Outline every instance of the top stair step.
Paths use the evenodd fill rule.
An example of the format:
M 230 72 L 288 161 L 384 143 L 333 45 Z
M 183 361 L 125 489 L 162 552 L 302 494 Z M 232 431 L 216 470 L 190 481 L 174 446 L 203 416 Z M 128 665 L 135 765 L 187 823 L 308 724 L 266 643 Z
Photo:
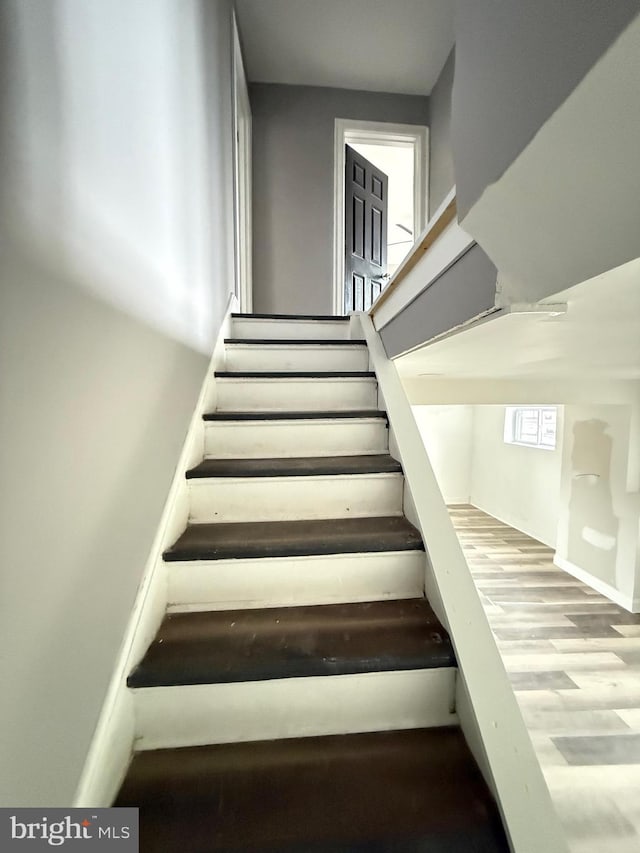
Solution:
M 275 346 L 299 347 L 313 347 L 317 346 L 326 347 L 366 347 L 366 341 L 362 339 L 332 339 L 328 338 L 310 339 L 281 338 L 283 339 L 269 338 L 258 339 L 256 338 L 242 338 L 234 337 L 224 339 L 225 345 Z
M 322 340 L 329 339 L 350 340 L 350 323 L 348 317 L 321 315 L 316 316 L 296 315 L 232 314 L 232 333 L 229 337 L 258 339 L 262 340 L 269 339 L 305 339 Z
M 348 323 L 350 317 L 343 315 L 309 315 L 287 314 L 249 313 L 236 313 L 232 313 L 231 318 L 236 319 L 282 320 L 294 322 L 297 321 L 309 321 L 322 322 L 326 321 Z

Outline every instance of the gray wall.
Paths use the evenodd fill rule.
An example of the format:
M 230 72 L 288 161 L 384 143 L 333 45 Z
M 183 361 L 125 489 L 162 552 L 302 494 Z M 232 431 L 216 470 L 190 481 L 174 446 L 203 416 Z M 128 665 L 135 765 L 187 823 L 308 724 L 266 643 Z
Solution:
M 538 130 L 565 99 L 640 9 L 639 0 L 539 0 L 519 3 L 494 0 L 456 0 L 456 72 L 453 93 L 452 133 L 457 185 L 458 209 L 464 217 L 487 186 L 498 179 L 530 141 Z
M 0 427 L 0 479 L 3 489 L 0 540 L 0 684 L 0 805 L 70 805 L 223 312 L 232 275 L 229 4 L 210 0 L 93 0 L 81 3 L 6 0 L 1 9 L 4 81 L 0 145 L 1 222 L 4 241 L 0 286 Z
M 455 48 L 449 55 L 430 96 L 429 180 L 429 216 L 432 216 L 455 183 L 455 177 L 451 139 L 451 108 L 455 63 Z
M 291 313 L 332 313 L 334 142 L 334 119 L 338 118 L 428 125 L 428 98 L 324 88 L 263 84 L 253 84 L 250 88 L 253 123 L 253 218 L 254 239 L 253 258 L 254 307 L 255 312 Z
M 426 286 L 424 290 L 381 329 L 380 333 L 387 355 L 391 358 L 420 345 L 492 309 L 495 304 L 497 269 L 478 244 L 474 244 L 465 253 Z

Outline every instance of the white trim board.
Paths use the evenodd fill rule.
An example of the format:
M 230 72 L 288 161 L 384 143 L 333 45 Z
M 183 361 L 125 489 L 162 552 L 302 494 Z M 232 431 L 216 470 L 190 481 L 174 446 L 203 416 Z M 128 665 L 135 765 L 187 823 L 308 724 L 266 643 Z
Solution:
M 382 305 L 374 311 L 374 327 L 379 330 L 389 323 L 434 283 L 468 251 L 474 246 L 475 242 L 458 226 L 457 222 L 452 222 L 434 242 L 424 256 L 407 274 Z
M 124 777 L 132 754 L 135 736 L 135 719 L 133 698 L 126 685 L 127 676 L 142 656 L 157 631 L 167 607 L 167 568 L 162 558 L 163 551 L 174 542 L 188 522 L 188 489 L 185 472 L 204 457 L 204 424 L 202 417 L 205 411 L 215 406 L 215 371 L 224 365 L 224 338 L 230 336 L 231 312 L 237 310 L 237 299 L 233 293 L 229 298 L 225 314 L 177 465 L 158 527 L 142 577 L 111 679 L 72 805 L 76 807 L 109 807 Z
M 333 267 L 333 313 L 341 316 L 344 312 L 344 267 L 345 233 L 344 211 L 345 201 L 345 144 L 409 144 L 413 146 L 414 154 L 414 231 L 419 234 L 424 227 L 428 205 L 428 149 L 429 131 L 428 127 L 420 125 L 375 122 L 336 118 L 334 129 L 334 226 Z
M 251 313 L 253 304 L 252 293 L 252 120 L 247 81 L 235 9 L 232 13 L 232 111 L 233 132 L 232 136 L 233 158 L 233 168 L 235 281 L 236 293 L 242 313 Z
M 636 613 L 640 612 L 640 599 L 635 599 L 631 596 L 624 593 L 569 561 L 561 557 L 556 554 L 553 561 L 556 566 L 581 581 L 613 602 L 631 613 Z
M 568 853 L 567 842 L 553 806 L 542 772 L 497 648 L 473 580 L 439 488 L 421 435 L 394 363 L 386 355 L 381 340 L 368 314 L 356 315 L 368 344 L 380 391 L 386 405 L 393 434 L 389 446 L 396 449 L 405 474 L 405 513 L 421 531 L 427 554 L 425 589 L 432 606 L 451 635 L 460 672 L 458 683 L 468 689 L 469 704 L 465 702 L 466 689 L 458 692 L 461 727 L 490 786 L 495 791 L 513 851 L 552 851 L 556 853 Z

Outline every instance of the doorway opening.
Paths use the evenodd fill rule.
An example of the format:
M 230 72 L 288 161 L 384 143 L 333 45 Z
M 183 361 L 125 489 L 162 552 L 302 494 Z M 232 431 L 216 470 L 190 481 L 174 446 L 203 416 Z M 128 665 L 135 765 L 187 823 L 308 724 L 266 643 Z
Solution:
M 386 243 L 387 266 L 381 277 L 384 287 L 424 228 L 427 208 L 427 162 L 428 128 L 424 126 L 336 119 L 334 141 L 334 252 L 333 275 L 333 310 L 335 314 L 345 314 L 345 284 L 346 276 L 345 253 L 346 241 L 345 208 L 347 193 L 345 176 L 347 145 L 388 176 L 388 223 Z

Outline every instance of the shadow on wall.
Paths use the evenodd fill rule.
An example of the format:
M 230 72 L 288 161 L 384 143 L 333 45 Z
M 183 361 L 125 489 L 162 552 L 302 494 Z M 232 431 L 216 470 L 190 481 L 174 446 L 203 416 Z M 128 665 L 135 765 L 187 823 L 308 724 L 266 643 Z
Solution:
M 209 352 L 228 293 L 232 288 L 232 234 L 228 224 L 232 215 L 231 125 L 220 119 L 231 98 L 222 85 L 227 79 L 228 28 L 213 29 L 212 12 L 200 2 L 110 0 L 109 4 L 29 0 L 6 0 L 1 14 L 4 74 L 2 147 L 3 223 L 22 248 L 39 255 L 45 265 L 63 271 L 98 298 L 205 355 Z
M 3 244 L 0 319 L 0 478 L 4 499 L 0 516 L 0 684 L 11 686 L 0 706 L 0 805 L 68 806 L 72 799 L 203 377 L 230 287 L 232 263 L 230 121 L 230 15 L 228 3 L 191 0 L 109 0 L 105 3 L 70 0 L 4 0 L 0 5 L 0 111 L 0 174 Z
M 600 420 L 593 419 L 575 422 L 573 429 L 573 443 L 571 457 L 572 470 L 569 509 L 568 560 L 615 587 L 619 521 L 613 510 L 611 476 L 612 438 L 607 434 L 608 424 Z

